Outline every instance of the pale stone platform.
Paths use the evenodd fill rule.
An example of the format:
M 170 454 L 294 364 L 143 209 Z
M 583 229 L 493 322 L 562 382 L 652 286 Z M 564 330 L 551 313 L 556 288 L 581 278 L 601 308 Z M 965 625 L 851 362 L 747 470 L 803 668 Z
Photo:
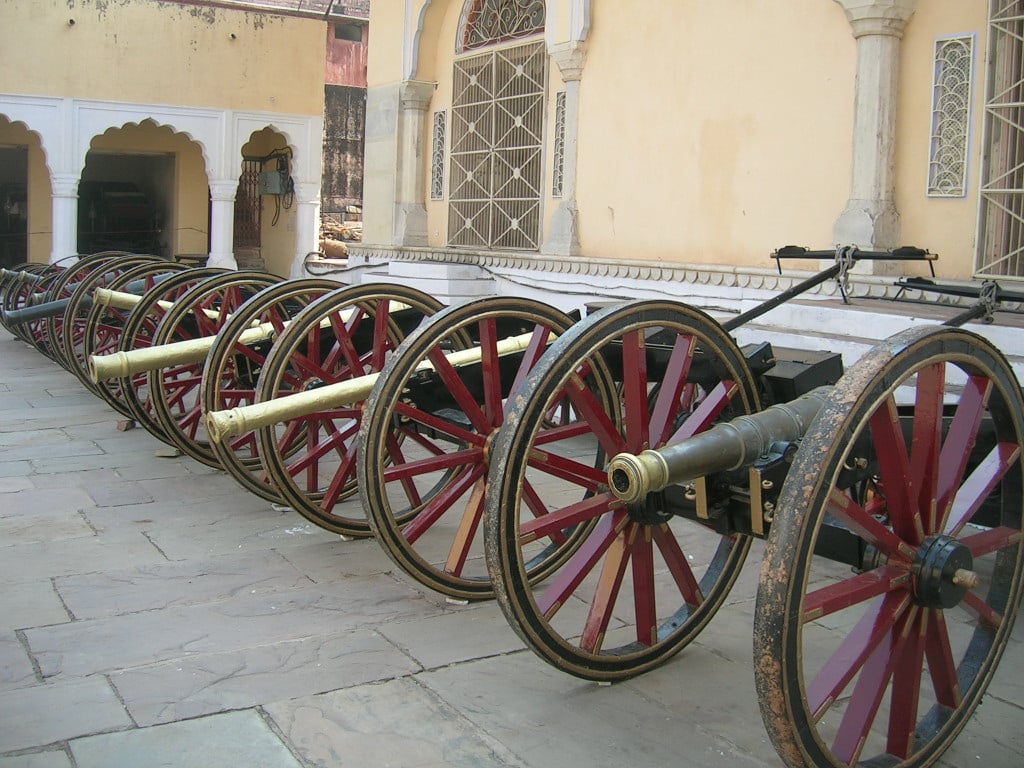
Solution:
M 664 667 L 630 682 L 601 687 L 558 673 L 524 650 L 494 604 L 453 606 L 398 574 L 374 541 L 343 541 L 240 490 L 230 478 L 185 458 L 157 458 L 158 443 L 144 430 L 116 431 L 116 415 L 68 373 L 0 330 L 0 719 L 0 768 L 251 768 L 492 766 L 496 768 L 779 766 L 761 725 L 750 662 L 757 549 L 730 600 L 697 642 Z M 1005 662 L 982 707 L 940 766 L 1024 766 L 1024 635 L 1020 621 Z

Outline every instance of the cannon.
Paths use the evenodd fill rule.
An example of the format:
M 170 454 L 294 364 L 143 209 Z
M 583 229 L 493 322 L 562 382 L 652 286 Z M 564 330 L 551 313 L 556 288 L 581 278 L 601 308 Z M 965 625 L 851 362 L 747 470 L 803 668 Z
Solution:
M 765 726 L 781 758 L 790 766 L 930 765 L 963 727 L 990 682 L 1013 624 L 1024 584 L 1024 397 L 1008 361 L 988 340 L 946 324 L 909 328 L 876 347 L 836 382 L 813 386 L 793 401 L 764 406 L 764 377 L 755 375 L 725 326 L 699 310 L 669 301 L 639 301 L 600 310 L 557 338 L 510 399 L 503 425 L 489 442 L 490 464 L 483 500 L 484 552 L 495 595 L 513 629 L 540 658 L 584 680 L 611 681 L 633 677 L 664 663 L 697 637 L 725 601 L 754 539 L 765 540 L 754 623 L 754 669 Z

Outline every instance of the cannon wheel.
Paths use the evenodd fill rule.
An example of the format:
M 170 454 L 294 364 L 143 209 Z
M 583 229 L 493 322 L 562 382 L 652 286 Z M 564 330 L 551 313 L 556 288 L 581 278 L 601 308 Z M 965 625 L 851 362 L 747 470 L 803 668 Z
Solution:
M 1013 624 L 1021 596 L 1024 547 L 1022 543 L 1024 412 L 1021 392 L 1007 361 L 989 342 L 969 332 L 940 327 L 905 331 L 880 344 L 841 380 L 805 436 L 784 484 L 762 566 L 755 621 L 755 672 L 765 726 L 780 755 L 790 766 L 931 765 L 961 731 L 993 676 Z M 830 543 L 822 531 L 825 520 L 837 522 L 867 548 L 863 568 L 853 572 L 822 555 Z
M 437 299 L 415 288 L 389 284 L 363 284 L 337 290 L 313 302 L 298 315 L 273 346 L 258 382 L 257 402 L 263 402 L 302 391 L 379 372 L 406 334 L 443 307 Z M 345 536 L 364 537 L 372 533 L 365 516 L 342 514 L 335 505 L 356 491 L 355 475 L 357 436 L 362 410 L 361 402 L 293 419 L 258 430 L 259 454 L 271 483 L 278 489 L 286 503 L 316 525 Z
M 142 296 L 138 304 L 131 310 L 116 351 L 126 352 L 151 346 L 157 328 L 166 311 L 166 304 L 171 303 L 203 280 L 229 272 L 224 268 L 198 267 L 185 270 L 155 286 Z M 171 442 L 154 414 L 148 383 L 148 374 L 144 372 L 106 383 L 108 388 L 116 392 L 116 396 L 126 403 L 133 418 L 153 435 L 164 442 Z
M 504 421 L 505 399 L 546 351 L 551 335 L 563 335 L 574 323 L 567 314 L 531 299 L 487 298 L 449 308 L 439 313 L 405 339 L 386 366 L 366 402 L 361 429 L 357 477 L 364 509 L 378 540 L 395 562 L 417 581 L 448 596 L 463 600 L 491 598 L 493 591 L 483 558 L 481 525 L 490 440 Z M 459 367 L 447 363 L 444 353 L 473 347 L 479 341 L 483 362 Z M 499 358 L 499 339 L 526 334 L 519 356 Z M 534 564 L 535 572 L 548 559 L 543 557 Z
M 11 333 L 25 342 L 34 346 L 41 352 L 49 354 L 43 345 L 42 320 L 30 323 L 18 324 L 8 324 L 4 318 L 5 313 L 27 307 L 33 295 L 46 292 L 63 270 L 63 266 L 31 264 L 24 267 L 23 271 L 38 275 L 40 279 L 35 282 L 13 278 L 5 285 L 2 300 L 2 313 L 0 319 L 4 319 L 4 327 Z
M 88 378 L 86 367 L 87 358 L 82 356 L 87 323 L 91 307 L 90 301 L 94 291 L 98 288 L 110 288 L 121 276 L 137 267 L 155 264 L 167 265 L 153 256 L 128 255 L 117 258 L 94 269 L 80 280 L 70 297 L 68 305 L 62 316 L 60 333 L 55 334 L 61 345 L 56 351 L 62 364 L 84 382 L 88 389 L 95 392 L 95 387 Z
M 323 279 L 300 279 L 272 285 L 259 292 L 241 306 L 221 328 L 204 364 L 201 395 L 203 413 L 248 405 L 255 401 L 257 380 L 272 343 L 284 330 L 287 324 L 306 306 L 323 295 L 339 288 L 338 281 Z M 282 502 L 281 496 L 269 481 L 260 461 L 256 434 L 249 433 L 232 439 L 210 442 L 209 446 L 224 469 L 249 491 L 271 502 Z M 273 330 L 264 340 L 244 344 L 239 336 L 254 325 L 268 324 Z
M 504 426 L 493 441 L 485 505 L 485 552 L 497 599 L 510 623 L 531 649 L 559 669 L 586 679 L 604 681 L 627 678 L 658 665 L 690 642 L 717 611 L 740 571 L 750 543 L 746 536 L 721 536 L 703 525 L 661 515 L 657 499 L 628 508 L 608 491 L 605 465 L 614 454 L 659 447 L 707 429 L 716 421 L 759 410 L 757 386 L 739 349 L 721 326 L 703 312 L 671 301 L 640 301 L 602 310 L 576 325 L 551 346 L 514 396 Z M 559 545 L 577 525 L 593 526 L 571 553 L 562 553 L 552 577 L 535 583 L 529 569 L 532 558 L 545 548 Z M 602 369 L 613 375 L 612 386 L 603 381 Z
M 88 360 L 93 355 L 104 355 L 117 351 L 126 330 L 132 310 L 119 309 L 94 303 L 86 318 L 81 345 L 74 350 L 76 369 L 83 383 L 123 416 L 132 417 L 132 412 L 118 380 L 106 380 L 94 383 L 88 375 Z M 144 288 L 143 295 L 153 289 L 164 276 L 184 271 L 186 267 L 175 262 L 160 260 L 142 264 L 118 276 L 105 287 L 119 292 L 130 283 L 143 280 Z
M 166 311 L 154 333 L 151 345 L 155 346 L 204 337 L 214 337 L 235 312 L 249 299 L 261 290 L 282 281 L 280 277 L 266 272 L 248 271 L 233 271 L 210 277 L 195 285 L 176 299 L 173 306 Z M 170 443 L 187 455 L 208 466 L 222 468 L 210 445 L 200 400 L 203 366 L 201 361 L 170 366 L 150 371 L 147 380 L 154 416 Z
M 46 293 L 45 302 L 71 298 L 79 283 L 88 277 L 94 270 L 103 268 L 117 258 L 129 255 L 121 252 L 103 252 L 82 257 L 62 271 L 50 285 Z M 63 358 L 63 313 L 43 319 L 40 323 L 39 335 L 45 352 L 60 365 L 68 367 Z

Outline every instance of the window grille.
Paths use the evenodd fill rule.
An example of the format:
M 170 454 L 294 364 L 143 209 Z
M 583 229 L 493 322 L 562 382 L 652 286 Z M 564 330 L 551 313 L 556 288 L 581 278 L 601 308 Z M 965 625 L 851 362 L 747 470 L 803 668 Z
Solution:
M 543 144 L 548 54 L 542 42 L 495 50 L 456 60 L 454 65 L 449 184 L 449 244 L 455 246 L 521 250 L 537 250 L 540 238 L 543 173 Z
M 931 140 L 928 181 L 928 195 L 932 197 L 964 197 L 966 192 L 970 119 L 971 87 L 973 79 L 973 36 L 939 38 L 935 45 Z
M 447 135 L 447 111 L 435 111 L 433 115 L 433 131 L 431 165 L 431 200 L 440 200 L 444 198 L 444 186 L 446 158 L 445 154 Z
M 561 90 L 556 95 L 553 155 L 553 172 L 552 195 L 556 197 L 561 197 L 563 193 L 564 171 L 565 114 L 566 92 Z
M 244 157 L 235 198 L 233 246 L 238 247 L 261 247 L 261 198 L 258 187 L 259 177 L 264 165 L 260 158 Z
M 990 0 L 985 115 L 985 165 L 982 179 L 978 264 L 977 271 L 980 275 L 1024 278 L 1024 0 Z
M 465 4 L 460 30 L 458 52 L 463 52 L 493 44 L 523 38 L 543 31 L 545 24 L 545 0 L 471 0 Z

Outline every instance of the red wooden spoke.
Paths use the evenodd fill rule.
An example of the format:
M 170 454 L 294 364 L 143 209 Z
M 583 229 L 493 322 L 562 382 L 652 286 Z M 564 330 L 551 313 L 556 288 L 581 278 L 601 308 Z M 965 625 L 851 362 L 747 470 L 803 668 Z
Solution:
M 356 457 L 356 451 L 346 445 L 342 459 L 331 480 L 319 504 L 322 510 L 329 513 L 337 502 L 339 496 L 345 489 L 346 484 L 354 478 Z M 349 435 L 354 435 L 354 429 Z
M 453 539 L 444 568 L 445 572 L 459 576 L 463 571 L 472 544 L 477 534 L 482 517 L 486 486 L 485 478 L 481 477 L 475 482 L 460 521 L 458 529 Z
M 977 376 L 970 376 L 961 395 L 941 453 L 940 460 L 937 506 L 942 520 L 948 515 L 948 507 L 952 502 L 960 485 L 984 415 L 992 385 L 991 380 Z
M 949 640 L 949 634 L 943 612 L 938 610 L 926 610 L 925 651 L 933 689 L 938 704 L 949 709 L 954 709 L 959 706 L 962 700 L 958 673 Z
M 441 491 L 429 499 L 413 520 L 403 530 L 403 535 L 407 542 L 412 544 L 451 508 L 457 500 L 481 478 L 485 475 L 486 469 L 481 462 L 471 466 L 452 481 L 447 484 Z
M 282 456 L 288 456 L 297 439 L 302 437 L 302 431 L 304 426 L 303 421 L 296 419 L 285 422 L 284 429 L 280 436 L 276 438 L 276 443 L 278 450 Z
M 553 512 L 549 512 L 522 524 L 520 530 L 520 542 L 524 544 L 540 538 L 551 537 L 578 523 L 587 521 L 613 510 L 618 500 L 609 493 L 605 493 L 587 498 Z
M 636 624 L 636 638 L 638 643 L 650 647 L 657 642 L 658 627 L 652 537 L 652 526 L 634 525 L 635 533 L 631 536 L 630 549 L 632 568 L 634 613 Z
M 812 621 L 889 592 L 908 589 L 910 584 L 910 570 L 889 565 L 866 572 L 808 593 L 804 601 L 802 622 Z
M 329 357 L 330 367 L 324 369 L 333 371 L 337 368 L 341 357 L 345 362 L 348 370 L 353 377 L 363 375 L 367 372 L 353 341 L 351 332 L 356 326 L 351 324 L 347 325 L 341 322 L 338 314 L 332 314 L 331 319 L 331 324 L 334 331 L 335 341 L 335 348 L 331 350 Z M 315 331 L 319 337 L 319 328 Z
M 825 663 L 807 687 L 807 700 L 809 709 L 815 720 L 819 720 L 839 697 L 863 666 L 869 655 L 882 639 L 890 633 L 896 621 L 903 613 L 912 600 L 908 592 L 887 594 L 876 598 Z
M 722 381 L 713 388 L 667 442 L 667 444 L 673 444 L 706 430 L 728 404 L 734 395 L 739 391 L 739 387 L 732 381 Z
M 900 654 L 902 643 L 905 639 L 905 626 L 909 617 L 917 613 L 913 607 L 897 622 L 892 631 L 882 638 L 869 656 L 862 670 L 846 708 L 832 747 L 833 754 L 848 766 L 853 766 L 856 762 L 878 710 L 892 674 L 895 661 Z
M 657 545 L 681 595 L 686 604 L 694 608 L 699 607 L 704 601 L 704 596 L 684 553 L 668 525 L 663 524 L 652 528 L 652 533 L 654 541 Z
M 459 407 L 469 420 L 476 431 L 487 434 L 491 431 L 487 417 L 482 410 L 474 395 L 470 392 L 465 383 L 440 348 L 434 347 L 429 351 L 428 356 L 437 374 L 450 395 L 454 398 Z
M 972 592 L 967 592 L 962 600 L 961 605 L 967 612 L 975 616 L 980 623 L 993 631 L 998 630 L 1004 621 L 1004 617 L 990 606 L 980 597 Z
M 201 371 L 197 371 L 196 367 L 191 365 L 165 369 L 162 376 L 163 390 L 169 393 L 167 400 L 168 409 L 172 409 L 176 406 L 185 407 L 184 398 L 192 392 L 201 382 Z
M 522 489 L 522 499 L 526 507 L 535 518 L 541 518 L 550 513 L 531 482 L 528 479 L 524 481 Z M 561 530 L 553 530 L 548 532 L 548 537 L 556 544 L 561 545 L 567 541 L 566 537 Z
M 497 347 L 497 331 L 495 318 L 489 317 L 483 319 L 479 324 L 481 363 L 484 402 L 483 406 L 484 418 L 490 428 L 500 426 L 502 418 L 501 383 L 501 377 Z
M 834 487 L 829 498 L 828 512 L 846 524 L 851 530 L 870 544 L 891 557 L 897 557 L 910 563 L 916 555 L 916 549 L 905 542 L 896 534 L 880 522 L 868 511 L 855 502 L 845 491 Z
M 925 611 L 917 610 L 913 619 L 906 622 L 906 640 L 902 643 L 897 657 L 893 661 L 894 665 L 887 739 L 887 753 L 900 758 L 908 758 L 913 749 L 915 732 L 918 716 L 925 647 L 924 633 L 927 627 Z
M 538 445 L 547 444 L 558 441 L 571 439 L 591 432 L 590 425 L 583 421 L 579 421 L 544 429 L 535 436 L 534 445 Z
M 918 371 L 910 453 L 911 462 L 910 477 L 912 492 L 917 497 L 917 508 L 921 517 L 925 535 L 934 533 L 937 525 L 936 509 L 938 466 L 943 424 L 943 397 L 945 389 L 945 362 L 939 362 Z
M 570 458 L 535 449 L 531 454 L 529 462 L 530 467 L 540 470 L 547 474 L 579 485 L 581 489 L 596 491 L 599 486 L 607 482 L 607 473 L 601 469 L 585 464 Z
M 531 339 L 521 361 L 509 392 L 516 392 L 522 383 L 546 350 L 553 333 L 547 326 L 536 325 L 532 333 Z M 511 400 L 506 404 L 506 408 L 510 405 Z
M 696 339 L 691 336 L 677 335 L 653 408 L 650 423 L 650 448 L 659 447 L 667 440 L 675 418 L 680 410 L 682 395 L 687 386 L 687 380 L 696 347 Z
M 591 653 L 599 652 L 620 591 L 625 571 L 630 558 L 630 545 L 628 541 L 636 535 L 637 529 L 636 524 L 629 524 L 622 533 L 614 537 L 607 548 L 595 592 L 591 602 L 579 643 L 582 649 Z
M 350 439 L 358 430 L 358 421 L 350 418 L 348 427 L 342 432 L 336 428 L 333 419 L 346 417 L 346 415 L 336 412 L 318 414 L 313 418 L 307 419 L 307 448 L 305 453 L 297 456 L 287 467 L 288 473 L 293 476 L 307 470 L 316 471 L 318 460 L 333 450 L 337 452 L 339 456 L 343 456 L 344 441 Z M 322 440 L 319 436 L 319 430 L 321 426 L 326 434 Z M 309 491 L 316 491 L 317 487 L 311 487 Z
M 391 459 L 392 463 L 396 465 L 405 463 L 405 459 L 400 442 L 393 433 L 388 433 L 385 440 L 387 455 Z M 400 479 L 400 484 L 404 492 L 406 498 L 411 508 L 417 507 L 422 503 L 422 499 L 416 486 L 412 479 L 408 477 L 404 477 Z
M 961 538 L 960 543 L 968 547 L 973 558 L 977 559 L 1012 546 L 1017 546 L 1024 537 L 1024 533 L 1019 529 L 1001 526 Z
M 566 383 L 564 391 L 579 413 L 580 420 L 586 422 L 602 447 L 609 456 L 613 456 L 625 450 L 625 444 L 615 425 L 593 392 L 587 389 L 583 380 L 575 376 Z
M 995 487 L 1019 458 L 1020 446 L 1012 443 L 998 443 L 978 465 L 959 488 L 952 502 L 940 523 L 940 530 L 944 530 L 947 535 L 956 536 L 979 509 Z
M 627 514 L 623 509 L 602 518 L 591 532 L 586 540 L 550 582 L 544 592 L 537 597 L 538 610 L 547 619 L 553 617 L 576 588 L 589 573 L 629 522 Z
M 635 454 L 649 447 L 649 430 L 648 386 L 645 339 L 642 331 L 634 331 L 623 335 L 622 342 L 623 392 L 624 418 L 623 431 L 625 435 L 625 450 Z
M 452 422 L 441 418 L 407 403 L 396 403 L 395 408 L 396 414 L 414 422 L 430 428 L 459 442 L 482 446 L 486 440 L 486 436 L 470 431 L 458 426 Z
M 880 481 L 887 503 L 888 517 L 894 531 L 900 538 L 916 547 L 923 539 L 923 526 L 917 506 L 911 498 L 909 457 L 895 401 L 890 395 L 870 417 L 871 435 L 878 461 Z
M 385 482 L 415 477 L 453 468 L 460 467 L 482 460 L 482 452 L 480 448 L 474 447 L 448 453 L 443 453 L 423 459 L 417 459 L 400 463 L 393 461 L 392 466 L 386 468 L 383 474 Z

